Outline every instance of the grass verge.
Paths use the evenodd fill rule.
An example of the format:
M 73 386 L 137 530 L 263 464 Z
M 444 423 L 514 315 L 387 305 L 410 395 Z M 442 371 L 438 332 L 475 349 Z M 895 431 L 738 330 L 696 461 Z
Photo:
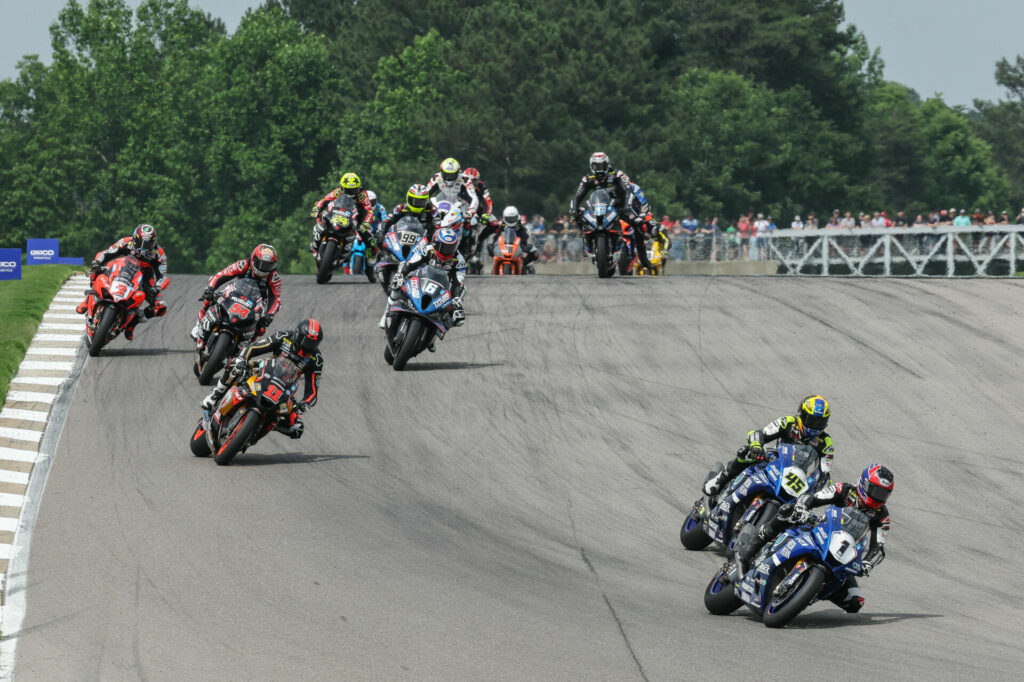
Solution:
M 26 350 L 40 323 L 44 312 L 63 283 L 73 271 L 86 271 L 84 267 L 64 265 L 22 266 L 23 280 L 0 281 L 0 404 L 4 403 L 10 382 L 24 357 Z

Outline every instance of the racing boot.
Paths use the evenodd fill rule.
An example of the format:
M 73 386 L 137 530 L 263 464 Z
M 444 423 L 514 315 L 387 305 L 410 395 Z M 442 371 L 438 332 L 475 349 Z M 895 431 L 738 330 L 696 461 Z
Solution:
M 723 469 L 705 483 L 703 490 L 706 495 L 713 497 L 719 493 L 724 486 L 729 480 L 729 475 L 727 471 Z
M 223 377 L 218 382 L 213 391 L 204 398 L 201 404 L 202 409 L 207 412 L 212 411 L 216 406 L 229 388 L 229 386 L 223 382 Z
M 201 349 L 205 346 L 205 342 L 209 332 L 209 328 L 210 324 L 205 315 L 203 315 L 190 332 L 190 336 L 195 340 L 197 347 Z
M 279 422 L 275 427 L 275 431 L 286 435 L 293 439 L 301 438 L 304 431 L 304 423 L 297 414 L 293 412 L 290 416 L 288 422 Z

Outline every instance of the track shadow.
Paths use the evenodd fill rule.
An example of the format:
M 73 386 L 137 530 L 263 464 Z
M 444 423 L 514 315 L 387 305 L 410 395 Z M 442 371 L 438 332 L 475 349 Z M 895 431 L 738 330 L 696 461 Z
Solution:
M 445 370 L 472 369 L 499 366 L 507 364 L 503 362 L 493 363 L 452 362 L 433 362 L 435 363 L 412 362 L 406 366 L 405 371 L 422 371 Z
M 912 613 L 866 613 L 849 614 L 837 609 L 799 615 L 785 627 L 794 630 L 809 630 L 839 628 L 861 626 L 884 625 L 906 620 L 929 618 L 942 618 L 944 614 Z M 747 611 L 748 619 L 760 621 Z
M 256 453 L 245 453 L 232 460 L 230 466 L 259 466 L 279 464 L 311 463 L 344 459 L 370 459 L 369 455 L 320 455 L 295 452 L 288 452 L 269 455 L 263 455 Z
M 148 348 L 104 348 L 101 352 L 99 357 L 119 357 L 142 356 L 158 356 L 195 353 L 193 349 L 170 349 Z

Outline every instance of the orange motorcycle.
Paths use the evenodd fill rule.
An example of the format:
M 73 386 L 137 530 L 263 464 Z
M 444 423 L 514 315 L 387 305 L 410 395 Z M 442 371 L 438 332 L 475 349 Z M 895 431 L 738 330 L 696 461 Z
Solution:
M 523 275 L 523 263 L 525 254 L 521 244 L 521 240 L 514 227 L 505 227 L 499 237 L 495 248 L 492 274 L 499 275 Z

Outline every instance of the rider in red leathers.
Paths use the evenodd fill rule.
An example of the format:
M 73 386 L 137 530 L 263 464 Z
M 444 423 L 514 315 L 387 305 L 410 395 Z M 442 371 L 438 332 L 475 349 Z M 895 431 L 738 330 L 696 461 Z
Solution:
M 155 229 L 146 223 L 136 227 L 131 236 L 122 238 L 103 251 L 96 254 L 90 268 L 90 286 L 94 283 L 101 268 L 109 262 L 126 255 L 132 255 L 147 267 L 147 279 L 144 283 L 147 305 L 141 317 L 136 315 L 123 332 L 126 339 L 133 340 L 137 324 L 150 318 L 164 316 L 167 310 L 166 305 L 158 296 L 170 283 L 166 273 L 167 260 L 165 252 L 158 244 Z M 87 297 L 76 309 L 79 314 L 84 314 L 88 308 L 88 297 L 94 295 L 90 293 Z
M 282 280 L 277 271 L 277 253 L 273 246 L 266 244 L 259 244 L 253 251 L 249 259 L 236 261 L 211 277 L 202 298 L 204 302 L 197 322 L 190 334 L 200 349 L 205 345 L 210 329 L 211 321 L 206 318 L 206 313 L 215 298 L 215 289 L 233 279 L 247 276 L 253 278 L 259 286 L 266 302 L 266 312 L 258 322 L 255 336 L 262 336 L 281 307 Z

